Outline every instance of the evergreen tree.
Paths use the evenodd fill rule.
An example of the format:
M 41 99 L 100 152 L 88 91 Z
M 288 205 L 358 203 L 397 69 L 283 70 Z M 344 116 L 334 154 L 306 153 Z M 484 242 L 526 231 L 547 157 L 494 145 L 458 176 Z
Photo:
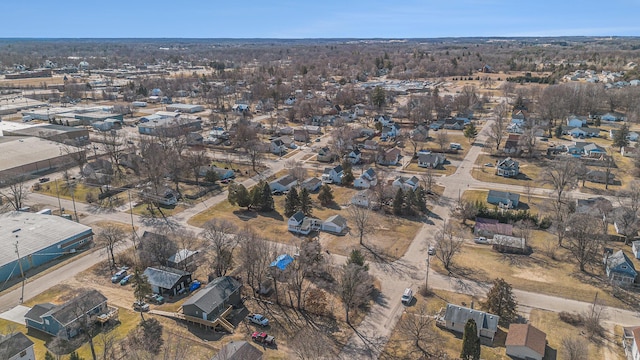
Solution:
M 381 87 L 377 86 L 374 90 L 371 96 L 371 98 L 373 105 L 377 107 L 379 109 L 383 107 L 386 103 L 386 94 L 385 90 Z
M 481 304 L 486 311 L 500 317 L 500 322 L 504 324 L 508 324 L 517 317 L 516 307 L 517 309 L 517 302 L 513 294 L 511 285 L 501 278 L 496 278 L 493 283 L 493 287 L 488 292 L 486 301 Z
M 352 185 L 355 178 L 353 174 L 352 169 L 351 163 L 345 160 L 342 164 L 343 172 L 343 176 L 341 180 L 342 185 L 347 186 L 348 186 Z
M 69 360 L 85 360 L 81 357 L 80 357 L 76 351 L 72 351 L 69 357 Z
M 415 194 L 415 200 L 414 204 L 417 209 L 422 213 L 426 213 L 428 209 L 427 210 L 426 197 L 426 191 L 420 186 L 416 189 Z
M 462 348 L 460 358 L 464 360 L 479 360 L 481 351 L 480 342 L 478 335 L 476 322 L 472 319 L 469 319 L 465 325 L 464 330 Z
M 414 207 L 416 203 L 416 198 L 415 193 L 413 190 L 409 189 L 404 193 L 405 197 L 403 207 L 403 213 L 407 215 L 414 215 Z
M 402 188 L 398 188 L 395 197 L 393 201 L 393 214 L 397 215 L 401 215 L 402 213 L 404 202 L 404 194 L 402 190 Z
M 250 199 L 250 208 L 255 209 L 259 211 L 261 211 L 263 203 L 263 195 L 262 193 L 264 188 L 263 188 L 261 183 L 260 183 L 258 184 L 257 184 L 251 189 L 249 197 Z
M 562 138 L 563 132 L 562 126 L 560 125 L 558 125 L 555 129 L 555 134 L 554 134 L 556 138 Z
M 241 207 L 245 207 L 249 208 L 252 204 L 252 200 L 248 191 L 242 184 L 233 184 L 229 187 L 228 194 L 228 201 L 233 205 L 237 205 Z
M 477 129 L 474 124 L 475 123 L 471 122 L 465 127 L 464 131 L 464 135 L 468 140 L 470 142 L 477 137 L 478 133 Z
M 285 199 L 285 208 L 284 213 L 286 217 L 290 217 L 297 212 L 298 209 L 300 205 L 300 200 L 298 196 L 298 192 L 294 186 L 288 193 Z
M 299 210 L 303 212 L 305 216 L 309 216 L 311 215 L 313 210 L 312 205 L 312 203 L 310 195 L 307 189 L 303 188 L 300 193 L 299 202 Z
M 272 211 L 275 209 L 275 205 L 274 201 L 269 184 L 265 181 L 260 181 L 262 182 L 258 184 L 259 187 L 262 183 L 262 195 L 261 193 L 262 198 L 260 210 L 263 211 Z
M 362 267 L 367 271 L 369 270 L 368 264 L 365 263 L 365 257 L 359 250 L 355 249 L 353 250 L 352 250 L 347 260 L 347 265 L 350 264 L 355 264 Z
M 324 184 L 320 189 L 318 196 L 318 200 L 320 201 L 321 205 L 326 207 L 332 203 L 334 199 L 333 193 L 331 188 L 328 184 Z
M 594 126 L 596 127 L 600 127 L 601 125 L 601 120 L 599 116 L 596 116 L 594 120 Z
M 133 275 L 131 279 L 132 286 L 135 299 L 140 302 L 144 302 L 146 296 L 152 294 L 152 288 L 148 280 L 146 275 L 143 274 L 137 266 L 134 270 Z M 143 311 L 140 311 L 141 318 L 144 321 Z
M 205 181 L 210 182 L 208 183 L 213 183 L 219 180 L 218 174 L 214 171 L 212 170 L 208 170 L 205 175 Z
M 629 145 L 629 142 L 628 138 L 630 130 L 627 124 L 625 124 L 614 134 L 613 141 L 613 146 L 617 146 L 620 150 L 624 147 Z

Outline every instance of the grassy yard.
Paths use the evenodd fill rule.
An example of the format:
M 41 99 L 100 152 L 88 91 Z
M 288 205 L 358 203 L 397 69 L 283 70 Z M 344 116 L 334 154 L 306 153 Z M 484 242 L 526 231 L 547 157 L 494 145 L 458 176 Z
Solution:
M 519 158 L 514 159 L 520 163 L 520 175 L 515 178 L 506 178 L 495 174 L 495 166 L 497 160 L 503 159 L 507 156 L 495 156 L 483 153 L 478 156 L 475 164 L 476 166 L 472 171 L 472 175 L 475 179 L 486 182 L 490 182 L 500 184 L 518 185 L 525 186 L 529 183 L 532 187 L 551 188 L 551 186 L 546 184 L 541 184 L 541 173 L 545 165 L 543 160 Z M 495 165 L 490 167 L 484 165 L 488 163 Z
M 457 167 L 449 164 L 444 165 L 439 167 L 432 170 L 433 176 L 447 176 L 451 175 L 456 172 Z M 426 168 L 420 167 L 418 165 L 417 160 L 412 160 L 410 164 L 404 168 L 404 170 L 424 173 L 428 172 Z M 447 158 L 449 155 L 447 153 Z
M 57 181 L 53 180 L 39 185 L 39 190 L 36 190 L 36 192 L 55 197 L 59 195 L 63 199 L 72 200 L 71 191 L 67 186 L 66 181 L 58 179 Z M 101 190 L 97 187 L 89 186 L 80 182 L 75 186 L 74 195 L 75 201 L 80 202 L 86 202 L 86 196 L 90 193 L 96 200 Z M 57 189 L 55 188 L 57 183 Z
M 533 195 L 529 197 L 527 194 L 520 194 L 520 201 L 519 206 L 516 210 L 527 210 L 533 214 L 546 214 L 548 210 L 549 198 L 538 197 Z M 490 209 L 494 208 L 497 206 L 495 205 L 487 203 L 488 190 L 467 190 L 462 195 L 462 200 L 467 201 L 475 202 L 479 201 L 485 204 Z

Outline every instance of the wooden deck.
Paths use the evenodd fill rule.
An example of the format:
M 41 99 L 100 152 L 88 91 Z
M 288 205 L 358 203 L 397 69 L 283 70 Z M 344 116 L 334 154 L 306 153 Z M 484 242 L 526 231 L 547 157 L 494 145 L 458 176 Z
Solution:
M 186 315 L 180 312 L 169 312 L 157 310 L 150 310 L 148 313 L 167 317 L 182 320 L 188 322 L 197 324 L 208 327 L 214 328 L 218 326 L 223 328 L 230 333 L 235 333 L 235 327 L 228 321 L 224 318 L 232 311 L 233 307 L 229 306 L 219 317 L 212 321 L 192 316 Z

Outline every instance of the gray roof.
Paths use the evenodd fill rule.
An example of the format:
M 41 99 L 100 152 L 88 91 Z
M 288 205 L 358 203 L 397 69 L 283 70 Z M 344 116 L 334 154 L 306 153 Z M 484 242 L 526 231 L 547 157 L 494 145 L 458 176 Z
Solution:
M 227 276 L 217 278 L 212 281 L 203 289 L 202 289 L 183 303 L 183 306 L 192 305 L 196 306 L 204 312 L 209 314 L 213 311 L 243 285 L 233 277 Z
M 374 169 L 373 168 L 369 168 L 362 174 L 366 174 L 369 178 L 373 178 L 376 177 L 376 173 Z
M 511 168 L 514 167 L 519 167 L 519 162 L 514 160 L 510 157 L 509 157 L 499 161 L 496 166 L 501 167 Z
M 34 345 L 34 343 L 26 336 L 22 332 L 17 332 L 10 335 L 3 336 L 0 340 L 0 357 L 7 359 L 11 358 L 23 351 Z
M 479 330 L 485 329 L 491 331 L 496 332 L 498 328 L 499 316 L 476 310 L 452 304 L 447 304 L 444 320 L 452 322 L 465 324 L 470 319 L 474 319 Z
M 328 218 L 325 222 L 326 223 L 332 223 L 337 225 L 341 227 L 341 228 L 345 228 L 347 224 L 347 220 L 343 217 L 340 215 L 336 214 Z
M 507 199 L 511 201 L 519 201 L 520 195 L 518 194 L 508 192 L 493 190 L 489 190 L 488 197 L 493 197 L 503 199 Z
M 305 187 L 310 188 L 308 187 L 313 187 L 318 184 L 323 182 L 322 181 L 316 177 L 311 177 L 313 178 L 309 178 L 303 181 L 302 186 Z
M 48 312 L 55 307 L 55 305 L 51 303 L 44 303 L 40 304 L 36 304 L 23 316 L 27 319 L 31 320 L 35 322 L 42 323 L 42 319 L 41 316 Z
M 286 187 L 287 186 L 297 181 L 297 179 L 291 175 L 285 175 L 273 181 L 272 184 L 278 183 L 279 184 Z
M 144 274 L 147 277 L 150 284 L 156 286 L 166 289 L 170 289 L 174 287 L 179 280 L 184 276 L 189 274 L 189 272 L 177 269 L 161 266 L 156 267 L 149 267 L 145 269 Z
M 0 214 L 0 244 L 5 244 L 5 246 L 18 242 L 19 251 L 21 256 L 26 256 L 37 253 L 46 248 L 74 237 L 88 236 L 92 234 L 92 228 L 63 218 L 58 216 L 13 211 L 4 214 Z M 16 261 L 15 250 L 12 245 L 12 250 L 0 252 L 0 266 Z M 63 252 L 67 249 L 60 249 L 56 252 Z
M 56 306 L 46 313 L 41 315 L 40 317 L 51 316 L 64 326 L 72 322 L 79 316 L 79 311 L 83 310 L 87 312 L 92 309 L 107 301 L 107 299 L 103 294 L 96 290 L 91 290 L 78 295 L 71 300 L 61 305 Z
M 181 249 L 176 253 L 170 257 L 169 257 L 168 261 L 171 262 L 175 263 L 179 263 L 185 260 L 194 255 L 199 253 L 199 251 L 194 251 L 186 249 Z
M 210 360 L 261 360 L 263 356 L 262 352 L 249 343 L 245 341 L 231 341 L 221 348 L 220 351 Z
M 296 213 L 291 216 L 291 218 L 295 219 L 297 223 L 298 222 L 299 223 L 304 220 L 305 216 L 303 212 L 301 211 L 297 211 Z
M 59 143 L 34 137 L 5 137 L 0 143 L 0 152 L 2 155 L 2 160 L 0 163 L 0 171 L 16 168 L 26 164 L 30 164 L 35 162 L 46 161 L 60 156 L 61 148 L 62 145 Z M 70 147 L 74 152 L 82 150 L 76 148 Z
M 633 263 L 622 250 L 619 250 L 608 257 L 607 263 L 609 269 L 612 269 L 622 264 L 624 264 L 628 265 L 632 271 L 637 273 L 637 272 Z

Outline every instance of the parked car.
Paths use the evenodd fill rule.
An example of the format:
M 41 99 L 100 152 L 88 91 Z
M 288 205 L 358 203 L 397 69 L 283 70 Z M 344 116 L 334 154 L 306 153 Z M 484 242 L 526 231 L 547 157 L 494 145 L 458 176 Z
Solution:
M 493 167 L 494 166 L 493 163 L 485 163 L 484 166 L 489 167 Z
M 149 310 L 149 305 L 143 301 L 135 301 L 133 304 L 133 309 L 140 312 L 145 312 Z
M 39 182 L 42 183 L 48 182 L 51 179 L 47 177 L 43 177 L 39 179 Z
M 475 239 L 474 237 L 474 242 L 480 244 L 488 244 L 488 241 L 486 237 L 476 237 Z
M 192 292 L 196 290 L 196 289 L 200 288 L 201 284 L 201 282 L 197 280 L 195 280 L 190 284 L 189 291 Z
M 164 297 L 158 294 L 153 294 L 151 295 L 147 295 L 146 298 L 149 302 L 157 304 L 161 304 L 165 301 Z
M 430 245 L 428 249 L 428 255 L 435 255 L 436 251 L 434 246 Z
M 411 288 L 406 288 L 402 296 L 401 300 L 404 305 L 408 305 L 412 302 L 413 296 L 413 292 Z
M 260 314 L 252 314 L 247 317 L 248 320 L 253 323 L 261 326 L 264 327 L 268 326 L 269 322 L 267 318 Z
M 129 283 L 130 279 L 132 278 L 133 274 L 129 274 L 125 276 L 120 280 L 120 285 L 123 286 Z
M 272 346 L 275 345 L 275 339 L 274 337 L 269 335 L 265 332 L 254 332 L 252 335 L 252 340 L 258 343 L 259 343 Z
M 112 283 L 115 283 L 121 281 L 126 275 L 127 277 L 127 271 L 123 269 L 113 275 L 111 278 Z

